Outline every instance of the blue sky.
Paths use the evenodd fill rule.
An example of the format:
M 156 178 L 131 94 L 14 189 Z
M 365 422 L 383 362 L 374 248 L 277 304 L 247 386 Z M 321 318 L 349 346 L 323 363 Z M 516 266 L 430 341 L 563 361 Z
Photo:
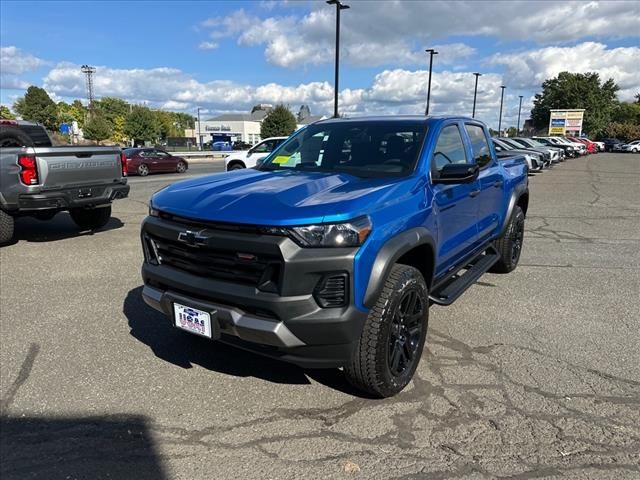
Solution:
M 1 1 L 0 6 L 0 42 L 2 57 L 0 103 L 11 105 L 29 83 L 44 86 L 56 100 L 83 97 L 83 80 L 78 67 L 86 62 L 97 67 L 95 94 L 120 96 L 132 102 L 144 102 L 154 107 L 190 111 L 198 105 L 212 112 L 242 111 L 259 102 L 284 102 L 295 110 L 303 103 L 310 104 L 314 114 L 331 112 L 335 10 L 322 1 L 110 2 Z M 514 117 L 517 95 L 524 95 L 526 109 L 542 80 L 564 69 L 572 71 L 599 71 L 602 76 L 612 76 L 622 86 L 621 98 L 631 98 L 634 90 L 640 90 L 639 2 L 393 2 L 352 0 L 342 17 L 341 101 L 347 114 L 378 113 L 418 113 L 423 108 L 426 67 L 425 47 L 435 46 L 441 51 L 434 63 L 433 109 L 434 113 L 468 113 L 473 82 L 472 72 L 481 71 L 479 107 L 480 117 L 492 122 L 501 83 L 507 84 L 507 117 Z

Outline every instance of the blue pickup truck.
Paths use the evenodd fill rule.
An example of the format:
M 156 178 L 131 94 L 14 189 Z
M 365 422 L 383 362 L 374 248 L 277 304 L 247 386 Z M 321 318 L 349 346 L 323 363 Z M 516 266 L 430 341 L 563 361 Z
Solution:
M 396 394 L 409 383 L 417 367 L 425 344 L 430 304 L 450 305 L 485 272 L 509 273 L 516 267 L 522 249 L 525 217 L 529 201 L 527 167 L 523 156 L 497 160 L 487 127 L 477 120 L 461 117 L 402 116 L 323 120 L 299 130 L 254 168 L 180 181 L 154 194 L 142 228 L 144 301 L 167 316 L 174 327 L 309 368 L 342 368 L 351 384 L 373 396 L 386 397 Z

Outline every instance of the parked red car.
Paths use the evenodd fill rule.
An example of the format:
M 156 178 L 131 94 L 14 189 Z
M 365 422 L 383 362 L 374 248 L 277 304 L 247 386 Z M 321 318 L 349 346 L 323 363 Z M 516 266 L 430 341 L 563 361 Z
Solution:
M 174 156 L 167 152 L 156 148 L 129 148 L 122 151 L 126 156 L 127 173 L 145 176 L 150 173 L 163 172 L 172 172 L 183 173 L 187 171 L 188 167 L 187 161 L 183 157 Z
M 587 148 L 587 152 L 590 153 L 596 153 L 598 152 L 598 148 L 597 144 L 585 138 L 571 137 L 565 137 L 569 140 L 575 142 L 579 142 L 585 144 Z

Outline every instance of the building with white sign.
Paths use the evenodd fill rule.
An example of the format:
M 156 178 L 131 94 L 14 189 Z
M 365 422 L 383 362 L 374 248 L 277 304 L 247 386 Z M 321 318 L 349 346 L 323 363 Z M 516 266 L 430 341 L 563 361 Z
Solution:
M 260 131 L 261 122 L 269 112 L 272 107 L 269 105 L 256 105 L 251 113 L 227 113 L 199 122 L 195 121 L 195 128 L 185 130 L 185 137 L 196 138 L 200 135 L 203 144 L 208 144 L 218 141 L 232 142 L 241 141 L 254 145 L 261 140 Z M 322 116 L 312 116 L 307 113 L 309 108 L 303 105 L 298 116 L 298 128 L 326 117 Z

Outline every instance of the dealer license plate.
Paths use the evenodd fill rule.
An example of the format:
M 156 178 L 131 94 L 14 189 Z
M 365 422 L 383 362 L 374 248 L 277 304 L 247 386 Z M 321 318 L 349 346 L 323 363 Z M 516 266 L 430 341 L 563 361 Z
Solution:
M 179 328 L 198 335 L 204 336 L 208 338 L 212 338 L 211 319 L 211 315 L 210 313 L 176 303 L 174 303 L 174 311 L 175 325 Z

